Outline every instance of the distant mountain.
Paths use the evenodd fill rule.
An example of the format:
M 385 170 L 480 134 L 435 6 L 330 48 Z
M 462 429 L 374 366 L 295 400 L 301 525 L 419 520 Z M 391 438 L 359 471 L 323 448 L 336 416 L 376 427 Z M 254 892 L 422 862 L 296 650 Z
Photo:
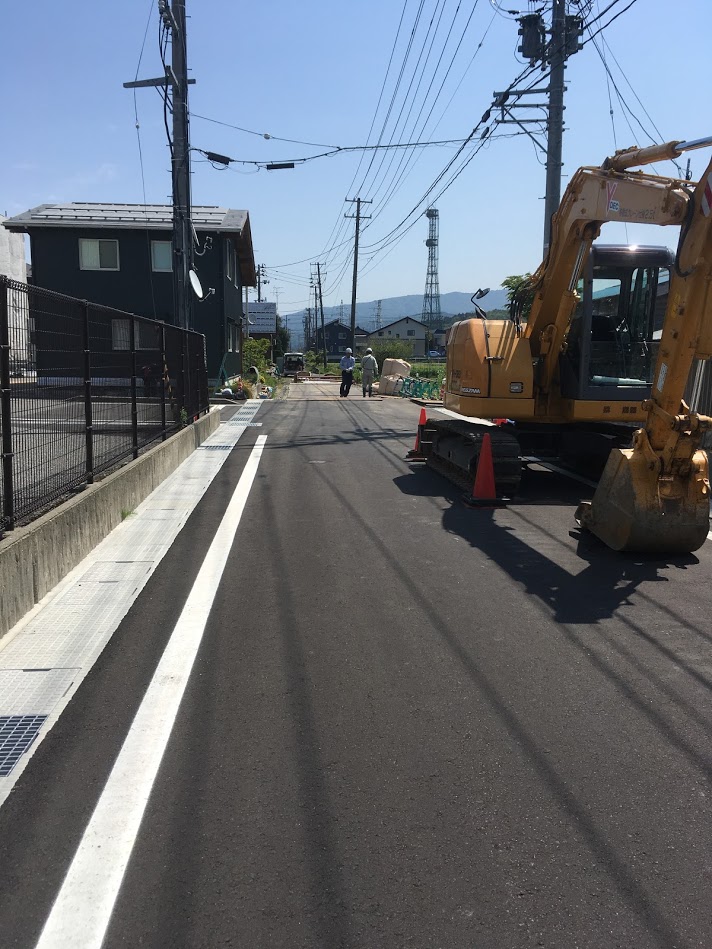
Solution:
M 422 314 L 423 296 L 417 294 L 381 299 L 381 326 L 386 325 L 407 316 L 420 319 Z M 471 293 L 459 292 L 441 294 L 441 312 L 445 318 L 464 313 L 472 313 Z M 376 321 L 377 301 L 356 302 L 356 324 L 370 331 L 375 328 Z M 478 302 L 485 311 L 506 307 L 507 290 L 502 289 L 494 289 Z M 325 322 L 329 322 L 341 316 L 341 306 L 324 307 Z M 287 314 L 291 327 L 297 319 L 300 324 L 304 314 L 304 309 Z M 350 320 L 350 305 L 345 303 L 343 307 L 343 322 L 348 325 Z

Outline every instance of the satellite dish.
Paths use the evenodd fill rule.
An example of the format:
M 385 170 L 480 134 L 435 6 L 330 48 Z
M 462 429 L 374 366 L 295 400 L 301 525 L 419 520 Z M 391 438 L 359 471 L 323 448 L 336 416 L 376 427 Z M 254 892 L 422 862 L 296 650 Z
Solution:
M 189 274 L 189 278 L 191 286 L 198 299 L 202 301 L 203 295 L 203 291 L 201 283 L 195 270 L 190 269 Z

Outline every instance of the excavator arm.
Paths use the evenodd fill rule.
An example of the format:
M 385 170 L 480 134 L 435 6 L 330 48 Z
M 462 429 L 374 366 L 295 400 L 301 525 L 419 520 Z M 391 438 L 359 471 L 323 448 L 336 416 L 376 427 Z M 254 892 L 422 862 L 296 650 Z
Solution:
M 578 521 L 615 549 L 648 552 L 690 552 L 702 546 L 709 532 L 710 490 L 707 454 L 700 450 L 701 436 L 712 427 L 712 419 L 690 411 L 682 400 L 693 361 L 712 357 L 712 161 L 691 193 L 678 182 L 671 192 L 684 200 L 684 213 L 650 399 L 643 406 L 647 413 L 645 425 L 634 434 L 632 449 L 612 451 L 591 504 L 582 505 L 577 514 Z M 689 148 L 712 144 L 712 139 L 691 143 L 670 143 L 650 149 L 633 149 L 619 154 L 608 162 L 610 172 L 626 174 L 628 166 L 676 156 Z
M 550 247 L 547 257 L 532 278 L 531 284 L 535 294 L 524 335 L 530 338 L 532 355 L 537 360 L 535 377 L 537 396 L 540 400 L 547 397 L 558 365 L 558 360 L 578 299 L 576 287 L 593 242 L 598 236 L 602 225 L 609 221 L 642 222 L 663 225 L 679 225 L 684 221 L 689 199 L 682 181 L 604 167 L 581 167 L 571 179 L 552 222 Z

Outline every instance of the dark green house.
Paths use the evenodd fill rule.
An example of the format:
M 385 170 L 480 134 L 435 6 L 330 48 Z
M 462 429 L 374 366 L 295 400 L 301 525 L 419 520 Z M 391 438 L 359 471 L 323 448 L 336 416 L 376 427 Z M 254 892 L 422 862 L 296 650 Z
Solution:
M 70 203 L 41 205 L 2 222 L 9 231 L 29 233 L 31 245 L 32 282 L 37 286 L 169 323 L 174 323 L 171 238 L 172 230 L 172 207 L 165 205 Z M 229 375 L 239 371 L 244 288 L 256 286 L 256 274 L 248 211 L 198 205 L 192 207 L 192 219 L 196 235 L 195 267 L 207 298 L 192 304 L 192 328 L 205 336 L 208 376 L 216 381 L 222 369 Z

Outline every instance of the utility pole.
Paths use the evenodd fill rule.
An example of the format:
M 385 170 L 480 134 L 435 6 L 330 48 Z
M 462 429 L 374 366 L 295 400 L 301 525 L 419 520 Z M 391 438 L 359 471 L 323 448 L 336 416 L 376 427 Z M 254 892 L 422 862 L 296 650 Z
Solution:
M 578 14 L 567 14 L 567 0 L 551 0 L 551 25 L 548 42 L 542 7 L 538 12 L 524 15 L 518 18 L 521 43 L 517 49 L 532 66 L 540 63 L 542 70 L 549 66 L 549 85 L 545 88 L 510 89 L 494 93 L 494 106 L 502 112 L 496 124 L 517 124 L 546 156 L 546 181 L 544 235 L 544 257 L 548 252 L 551 218 L 560 205 L 564 101 L 565 86 L 564 75 L 566 60 L 582 48 L 583 18 Z M 527 126 L 540 126 L 541 119 L 515 116 L 515 110 L 545 110 L 547 114 L 546 126 L 547 142 L 545 147 Z M 525 97 L 542 95 L 546 93 L 546 102 L 520 101 Z
M 351 314 L 350 332 L 351 338 L 351 348 L 355 355 L 356 302 L 359 240 L 360 222 L 362 218 L 361 211 L 361 204 L 371 204 L 373 201 L 366 201 L 358 197 L 355 199 L 345 199 L 350 203 L 356 203 L 356 215 L 343 215 L 347 218 L 355 218 L 355 235 L 354 258 L 352 289 Z M 371 215 L 367 215 L 363 219 L 369 219 Z
M 172 0 L 173 22 L 171 41 L 172 53 L 172 67 L 175 78 L 173 97 L 173 236 L 174 287 L 177 323 L 184 328 L 192 328 L 192 301 L 189 275 L 193 261 L 193 238 L 191 216 L 190 164 L 186 20 L 185 0 Z
M 567 54 L 566 29 L 566 0 L 552 0 L 552 15 L 549 63 L 550 69 L 548 96 L 548 122 L 544 235 L 544 257 L 549 245 L 551 218 L 559 206 L 561 194 L 561 180 L 564 98 L 564 73 Z
M 318 336 L 319 314 L 319 292 L 318 281 L 316 281 L 314 287 L 314 304 L 315 302 L 314 311 L 314 353 L 318 352 Z
M 320 314 L 321 318 L 322 339 L 323 361 L 324 370 L 326 371 L 327 365 L 327 355 L 325 333 L 325 326 L 323 302 L 322 291 L 322 285 L 320 267 L 320 263 L 317 262 L 317 282 L 319 301 Z
M 258 302 L 262 302 L 261 290 L 262 284 L 269 284 L 270 282 L 266 275 L 266 269 L 264 264 L 260 264 L 256 269 Z
M 170 67 L 166 66 L 166 75 L 158 78 L 123 83 L 124 88 L 161 87 L 172 92 L 173 137 L 171 154 L 172 168 L 173 232 L 172 239 L 172 260 L 174 299 L 174 324 L 184 328 L 192 328 L 192 291 L 189 278 L 193 263 L 194 238 L 191 217 L 190 155 L 189 136 L 188 86 L 196 81 L 188 78 L 186 17 L 185 0 L 173 0 L 172 5 L 166 0 L 158 0 L 159 14 L 165 28 L 171 35 L 172 59 Z

